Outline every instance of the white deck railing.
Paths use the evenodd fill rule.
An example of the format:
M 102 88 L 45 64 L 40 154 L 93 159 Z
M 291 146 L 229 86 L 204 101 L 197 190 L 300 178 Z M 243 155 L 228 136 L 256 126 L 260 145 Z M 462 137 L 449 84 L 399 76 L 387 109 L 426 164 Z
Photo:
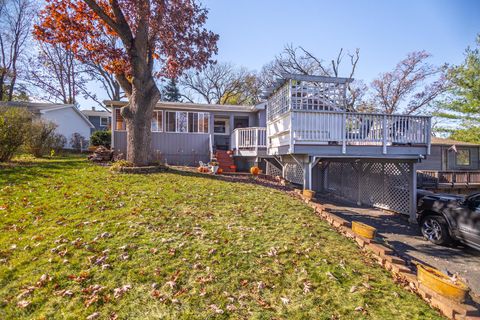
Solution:
M 251 127 L 247 128 L 238 128 L 233 131 L 231 135 L 231 148 L 234 150 L 242 150 L 240 149 L 249 150 L 257 150 L 260 148 L 266 148 L 267 144 L 266 133 L 266 128 L 262 127 Z
M 430 145 L 430 117 L 426 116 L 392 115 L 361 113 L 333 112 L 298 111 L 291 112 L 292 119 L 291 126 L 293 133 L 293 143 L 313 143 L 311 144 L 341 143 L 345 145 L 384 145 L 382 146 L 401 144 Z

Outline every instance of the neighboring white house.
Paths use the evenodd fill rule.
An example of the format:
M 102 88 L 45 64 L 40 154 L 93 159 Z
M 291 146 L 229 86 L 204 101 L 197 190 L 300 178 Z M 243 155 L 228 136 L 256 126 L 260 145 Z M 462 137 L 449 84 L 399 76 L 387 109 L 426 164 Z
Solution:
M 95 128 L 93 124 L 88 119 L 78 108 L 73 105 L 69 104 L 34 103 L 26 102 L 10 102 L 2 104 L 3 105 L 14 107 L 25 107 L 36 116 L 40 117 L 42 119 L 53 122 L 57 125 L 56 132 L 65 136 L 67 140 L 66 148 L 70 148 L 70 139 L 74 133 L 80 133 L 85 139 L 89 140 L 91 133 L 91 129 Z

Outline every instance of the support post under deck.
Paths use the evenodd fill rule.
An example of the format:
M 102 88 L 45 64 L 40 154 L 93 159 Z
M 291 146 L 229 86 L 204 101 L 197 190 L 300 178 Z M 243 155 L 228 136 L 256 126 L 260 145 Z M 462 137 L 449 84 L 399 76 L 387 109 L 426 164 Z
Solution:
M 411 195 L 411 199 L 409 217 L 409 222 L 412 223 L 416 223 L 417 221 L 417 189 L 416 168 L 416 164 L 417 163 L 413 162 L 409 164 L 410 166 L 410 172 L 409 185 L 410 189 L 409 191 Z

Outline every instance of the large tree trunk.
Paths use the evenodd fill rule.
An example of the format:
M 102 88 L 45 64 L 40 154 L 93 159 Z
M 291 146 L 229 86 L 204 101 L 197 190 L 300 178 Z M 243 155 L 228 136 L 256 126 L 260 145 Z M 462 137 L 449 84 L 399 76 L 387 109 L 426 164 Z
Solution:
M 5 88 L 4 89 L 5 83 L 5 74 L 2 72 L 0 76 L 0 102 L 4 100 Z
M 131 94 L 129 98 L 129 105 L 121 109 L 121 113 L 126 122 L 127 136 L 127 161 L 131 162 L 136 166 L 145 166 L 150 163 L 151 155 L 151 121 L 154 107 L 160 98 L 160 93 L 152 78 L 147 86 L 134 86 Z

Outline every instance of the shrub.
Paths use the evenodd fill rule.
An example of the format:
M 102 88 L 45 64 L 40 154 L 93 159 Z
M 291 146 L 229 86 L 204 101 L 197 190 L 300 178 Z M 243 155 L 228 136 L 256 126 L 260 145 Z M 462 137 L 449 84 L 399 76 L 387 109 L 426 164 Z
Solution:
M 67 140 L 65 136 L 61 134 L 57 133 L 54 133 L 50 138 L 48 142 L 48 148 L 52 151 L 57 154 L 63 150 L 67 142 Z
M 104 146 L 108 148 L 110 148 L 111 144 L 111 131 L 96 131 L 91 135 L 90 142 L 92 146 Z
M 71 148 L 77 151 L 83 151 L 88 145 L 88 140 L 79 133 L 73 133 L 70 139 L 70 142 Z
M 30 134 L 26 141 L 25 147 L 27 152 L 31 153 L 34 157 L 41 157 L 45 155 L 50 153 L 50 152 L 55 144 L 60 143 L 56 140 L 59 139 L 57 134 L 55 132 L 57 125 L 54 123 L 39 119 L 32 122 L 30 129 Z
M 9 161 L 17 150 L 22 146 L 29 134 L 31 124 L 32 114 L 23 108 L 11 107 L 0 107 L 0 162 Z

